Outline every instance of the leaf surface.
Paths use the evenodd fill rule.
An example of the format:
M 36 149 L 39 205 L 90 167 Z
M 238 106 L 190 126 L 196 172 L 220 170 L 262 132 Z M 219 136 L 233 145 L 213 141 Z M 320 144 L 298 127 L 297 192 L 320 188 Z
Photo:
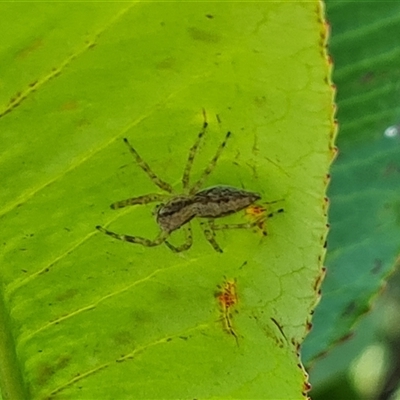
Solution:
M 9 4 L 0 6 L 7 22 L 3 27 L 1 117 L 1 140 L 6 144 L 0 162 L 3 180 L 1 219 L 2 311 L 6 336 L 1 345 L 5 372 L 1 377 L 3 395 L 13 398 L 52 399 L 205 398 L 306 398 L 307 382 L 296 351 L 306 333 L 309 314 L 316 301 L 326 227 L 324 196 L 327 170 L 332 158 L 332 91 L 328 82 L 329 69 L 324 50 L 325 31 L 319 3 L 179 3 L 143 3 L 59 3 Z M 159 230 L 152 216 L 153 204 L 110 210 L 109 204 L 131 197 L 161 192 L 139 167 L 121 139 L 126 136 L 154 172 L 180 193 L 184 165 L 203 123 L 202 109 L 206 110 L 209 126 L 193 164 L 191 182 L 195 182 L 210 162 L 228 130 L 233 134 L 204 186 L 229 185 L 261 193 L 263 202 L 270 202 L 267 213 L 283 207 L 285 212 L 266 220 L 267 238 L 258 229 L 219 230 L 215 237 L 224 252 L 219 255 L 206 240 L 196 220 L 192 222 L 194 243 L 190 250 L 176 255 L 165 246 L 150 248 L 113 239 L 94 229 L 97 224 L 116 232 L 153 239 Z M 230 307 L 221 293 L 228 282 L 234 282 L 237 299 Z M 242 213 L 228 217 L 224 223 L 248 222 Z M 169 238 L 177 246 L 185 239 L 180 230 Z M 17 18 L 22 12 L 30 18 L 25 24 Z M 15 344 L 10 351 L 6 339 Z

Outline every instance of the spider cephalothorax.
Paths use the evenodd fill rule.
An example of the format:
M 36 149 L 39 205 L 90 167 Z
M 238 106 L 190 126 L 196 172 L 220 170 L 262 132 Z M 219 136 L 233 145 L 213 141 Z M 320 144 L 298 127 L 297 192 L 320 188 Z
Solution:
M 188 222 L 194 217 L 205 218 L 220 218 L 242 210 L 261 198 L 259 194 L 250 192 L 227 186 L 215 186 L 198 192 L 191 196 L 180 196 L 174 197 L 168 202 L 160 206 L 157 210 L 156 215 L 156 219 L 162 230 L 172 232 Z
M 156 220 L 161 229 L 160 233 L 153 241 L 142 237 L 118 234 L 107 230 L 99 225 L 95 228 L 117 239 L 150 247 L 165 243 L 172 251 L 179 252 L 189 249 L 192 244 L 192 237 L 190 221 L 194 218 L 200 218 L 202 227 L 206 238 L 217 252 L 223 252 L 215 239 L 215 231 L 223 229 L 253 228 L 259 226 L 259 221 L 237 224 L 215 224 L 215 219 L 235 213 L 248 207 L 261 198 L 260 194 L 229 186 L 221 185 L 199 190 L 208 176 L 213 171 L 231 133 L 227 133 L 225 138 L 218 148 L 215 155 L 196 183 L 190 186 L 189 181 L 192 164 L 201 140 L 206 131 L 207 125 L 205 113 L 203 111 L 204 123 L 195 143 L 190 150 L 182 179 L 183 194 L 175 194 L 171 185 L 159 178 L 125 138 L 124 141 L 140 167 L 158 187 L 170 194 L 162 194 L 156 193 L 127 199 L 112 204 L 111 208 L 116 209 L 132 205 L 145 204 L 158 201 L 162 203 L 156 207 L 155 214 Z M 179 247 L 172 246 L 167 240 L 170 234 L 183 226 L 186 233 L 186 241 Z

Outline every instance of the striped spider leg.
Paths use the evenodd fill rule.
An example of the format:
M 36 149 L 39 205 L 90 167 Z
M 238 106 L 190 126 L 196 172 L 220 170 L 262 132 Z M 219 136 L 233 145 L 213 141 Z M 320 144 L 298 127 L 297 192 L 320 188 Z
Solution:
M 108 230 L 100 226 L 96 226 L 96 229 L 116 239 L 133 243 L 141 244 L 148 247 L 156 246 L 162 244 L 166 239 L 165 232 L 161 232 L 153 241 L 145 238 L 140 237 L 121 234 L 116 233 Z M 160 194 L 147 194 L 149 195 L 140 196 L 135 198 L 131 198 L 114 203 L 109 206 L 113 209 L 117 209 L 122 208 L 128 206 L 140 204 L 143 205 L 154 202 L 159 201 L 165 200 L 166 195 Z
M 232 229 L 251 229 L 256 227 L 259 228 L 264 236 L 267 236 L 267 232 L 265 226 L 265 221 L 269 218 L 284 211 L 282 208 L 272 212 L 266 214 L 266 208 L 256 204 L 252 204 L 246 208 L 246 214 L 250 216 L 254 221 L 246 223 L 230 224 L 215 224 L 215 218 L 209 218 L 205 221 L 201 222 L 202 228 L 207 239 L 213 247 L 217 252 L 222 252 L 222 250 L 218 244 L 215 239 L 215 231 L 221 230 Z M 268 204 L 276 203 L 277 201 L 266 203 Z
M 272 217 L 277 214 L 284 212 L 283 208 L 277 210 L 266 214 L 264 208 L 258 205 L 251 205 L 246 210 L 246 214 L 250 215 L 254 222 L 234 224 L 215 224 L 215 220 L 211 219 L 208 222 L 211 231 L 219 230 L 232 229 L 251 229 L 256 227 L 259 228 L 264 236 L 268 234 L 265 227 L 265 222 L 268 218 Z
M 164 243 L 174 252 L 180 252 L 189 249 L 192 245 L 192 232 L 190 224 L 190 220 L 196 216 L 196 207 L 193 207 L 193 199 L 190 193 L 201 185 L 214 168 L 221 152 L 226 142 L 227 137 L 219 148 L 216 155 L 211 161 L 192 190 L 189 189 L 189 182 L 192 165 L 200 143 L 206 131 L 208 125 L 205 112 L 203 109 L 203 125 L 193 146 L 191 147 L 182 178 L 183 195 L 175 195 L 171 185 L 159 178 L 142 158 L 125 137 L 124 141 L 139 167 L 144 171 L 156 186 L 163 190 L 166 194 L 153 193 L 116 202 L 111 205 L 112 210 L 134 205 L 144 205 L 149 203 L 167 200 L 166 204 L 161 203 L 156 209 L 155 213 L 157 221 L 161 228 L 159 235 L 153 240 L 148 239 L 141 237 L 115 233 L 100 226 L 95 227 L 100 231 L 116 239 L 149 247 L 157 246 Z M 182 245 L 175 247 L 166 240 L 173 231 L 183 226 L 184 225 L 186 240 Z
M 199 133 L 195 142 L 191 148 L 190 148 L 188 157 L 183 174 L 182 179 L 182 185 L 183 193 L 188 194 L 189 190 L 189 186 L 190 174 L 193 163 L 199 146 L 208 126 L 205 110 L 202 110 L 203 116 L 203 123 L 202 128 Z M 185 233 L 186 239 L 184 243 L 180 246 L 176 247 L 172 245 L 169 241 L 165 241 L 166 246 L 175 252 L 181 252 L 189 249 L 192 245 L 193 240 L 192 235 L 191 223 L 190 219 L 185 228 Z
M 192 240 L 191 219 L 195 217 L 201 217 L 203 208 L 201 203 L 204 198 L 203 196 L 199 202 L 199 195 L 203 192 L 197 192 L 206 179 L 214 169 L 221 154 L 231 134 L 228 131 L 223 141 L 219 146 L 216 153 L 198 179 L 191 188 L 190 185 L 190 174 L 194 160 L 198 150 L 199 146 L 208 126 L 205 110 L 203 108 L 203 125 L 194 144 L 190 149 L 182 179 L 182 186 L 184 195 L 182 203 L 178 201 L 179 207 L 172 207 L 175 201 L 174 197 L 165 207 L 165 208 L 170 219 L 178 221 L 191 209 L 187 222 L 183 222 L 178 228 L 186 223 L 185 228 L 186 242 L 182 245 L 176 248 L 166 240 L 165 243 L 172 251 L 179 252 L 187 250 L 192 246 Z M 217 252 L 222 252 L 221 248 L 217 244 L 213 235 L 210 235 L 206 227 L 203 230 L 206 238 Z M 217 116 L 218 123 L 220 123 L 218 115 Z M 164 214 L 164 208 L 160 214 Z M 176 199 L 180 198 L 177 195 Z M 159 218 L 158 222 L 161 222 Z
M 156 208 L 154 213 L 158 224 L 160 228 L 160 232 L 156 238 L 152 240 L 137 236 L 123 235 L 115 233 L 99 226 L 95 227 L 100 231 L 116 239 L 149 247 L 157 246 L 163 243 L 173 251 L 178 252 L 188 250 L 192 245 L 192 233 L 190 221 L 195 217 L 203 219 L 201 225 L 206 239 L 216 251 L 223 252 L 215 239 L 215 230 L 234 228 L 249 228 L 260 225 L 259 218 L 255 222 L 244 224 L 218 225 L 214 224 L 214 220 L 237 212 L 247 208 L 261 198 L 260 194 L 230 186 L 222 185 L 201 189 L 202 185 L 215 168 L 231 134 L 229 131 L 222 142 L 218 147 L 215 154 L 194 184 L 190 185 L 190 175 L 194 160 L 202 139 L 206 132 L 208 125 L 205 112 L 203 109 L 203 124 L 195 142 L 190 149 L 182 177 L 182 194 L 175 193 L 171 185 L 158 177 L 125 138 L 124 141 L 139 167 L 144 171 L 154 184 L 166 193 L 153 193 L 116 202 L 111 205 L 112 209 L 117 209 L 133 205 L 141 205 L 156 202 L 161 202 Z M 176 247 L 167 240 L 172 232 L 183 227 L 186 238 L 184 243 Z
M 116 239 L 133 243 L 141 244 L 148 247 L 156 246 L 162 244 L 167 238 L 167 232 L 162 231 L 153 241 L 142 237 L 119 234 L 108 230 L 100 226 L 96 226 L 96 229 Z M 127 146 L 139 166 L 159 188 L 169 193 L 173 193 L 173 190 L 169 183 L 162 180 L 153 172 L 149 166 L 140 156 L 137 152 L 130 144 L 127 138 L 124 138 L 124 142 Z M 142 205 L 165 200 L 168 195 L 164 194 L 153 193 L 116 202 L 109 206 L 113 209 L 117 209 L 135 205 Z
M 194 198 L 193 208 L 197 209 L 201 208 L 201 203 L 197 202 L 195 194 L 197 193 L 204 182 L 214 169 L 223 150 L 232 132 L 228 131 L 224 139 L 218 148 L 216 153 L 209 163 L 208 165 L 199 178 L 191 188 L 190 185 L 190 172 L 199 146 L 208 126 L 205 110 L 203 108 L 203 125 L 193 146 L 191 147 L 183 174 L 182 181 L 183 192 Z M 166 240 L 166 245 L 174 251 L 181 251 L 186 250 L 192 246 L 192 238 L 191 225 L 189 220 L 188 227 L 189 232 L 186 232 L 186 243 L 176 249 Z M 207 226 L 203 223 L 200 223 L 205 236 L 214 249 L 218 252 L 222 252 L 222 250 L 215 240 L 215 234 L 209 230 Z M 217 120 L 220 124 L 219 116 L 217 115 Z M 201 212 L 197 211 L 197 214 L 201 214 Z

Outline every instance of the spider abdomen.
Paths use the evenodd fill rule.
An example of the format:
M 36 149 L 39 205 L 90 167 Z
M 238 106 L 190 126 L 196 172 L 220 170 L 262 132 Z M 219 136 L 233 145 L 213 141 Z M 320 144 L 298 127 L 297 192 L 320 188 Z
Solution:
M 163 230 L 167 232 L 171 232 L 179 228 L 188 222 L 196 216 L 196 211 L 193 202 L 193 196 L 177 196 L 169 201 L 169 202 L 160 206 L 157 211 L 157 222 Z
M 206 218 L 218 218 L 232 214 L 246 208 L 262 197 L 257 193 L 244 190 L 229 186 L 216 186 L 214 187 L 208 188 L 196 193 L 193 197 L 194 199 L 193 206 L 195 209 L 197 217 Z

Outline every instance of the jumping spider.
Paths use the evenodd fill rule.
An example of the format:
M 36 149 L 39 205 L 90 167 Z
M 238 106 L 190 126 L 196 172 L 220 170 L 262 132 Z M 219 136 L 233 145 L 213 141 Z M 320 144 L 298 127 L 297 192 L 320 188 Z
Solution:
M 118 209 L 123 207 L 160 201 L 165 201 L 157 206 L 155 210 L 156 220 L 161 229 L 160 233 L 153 241 L 142 237 L 118 234 L 107 230 L 100 226 L 95 227 L 100 231 L 117 239 L 150 247 L 165 243 L 172 251 L 177 252 L 188 250 L 192 244 L 191 220 L 196 217 L 204 219 L 201 224 L 205 237 L 217 252 L 223 252 L 215 239 L 215 231 L 225 229 L 253 228 L 259 226 L 259 221 L 247 223 L 216 225 L 214 220 L 237 212 L 248 207 L 261 198 L 260 194 L 228 186 L 220 185 L 200 190 L 205 180 L 214 169 L 221 154 L 232 132 L 227 132 L 224 140 L 219 146 L 215 155 L 194 185 L 189 184 L 190 173 L 194 159 L 202 138 L 206 132 L 208 124 L 203 109 L 204 122 L 201 130 L 193 146 L 191 147 L 182 178 L 183 194 L 176 194 L 171 185 L 158 177 L 124 137 L 124 141 L 139 166 L 149 177 L 153 183 L 168 194 L 153 193 L 116 202 L 111 205 L 111 209 Z M 186 242 L 176 248 L 166 240 L 171 233 L 181 227 L 185 228 Z

